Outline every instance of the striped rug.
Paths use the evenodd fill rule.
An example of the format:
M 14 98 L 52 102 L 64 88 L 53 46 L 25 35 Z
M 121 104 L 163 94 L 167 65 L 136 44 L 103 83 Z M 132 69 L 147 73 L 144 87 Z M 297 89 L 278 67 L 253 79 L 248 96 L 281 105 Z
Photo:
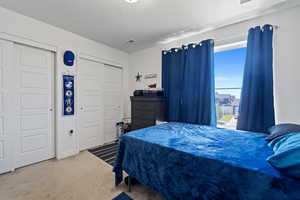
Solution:
M 113 166 L 114 164 L 115 159 L 118 148 L 118 141 L 113 142 L 108 144 L 105 144 L 99 147 L 93 149 L 89 149 L 88 151 L 106 162 L 111 165 Z
M 125 193 L 123 192 L 116 197 L 111 200 L 134 200 Z

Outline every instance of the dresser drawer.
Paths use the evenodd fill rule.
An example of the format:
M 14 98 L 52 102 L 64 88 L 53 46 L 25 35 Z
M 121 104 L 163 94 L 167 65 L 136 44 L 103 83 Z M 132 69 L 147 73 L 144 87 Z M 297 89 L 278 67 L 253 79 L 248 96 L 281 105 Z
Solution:
M 136 118 L 132 120 L 132 125 L 134 129 L 143 128 L 149 127 L 150 126 L 154 126 L 155 124 L 155 120 L 139 119 Z
M 162 97 L 131 97 L 131 113 L 132 129 L 135 130 L 148 127 L 150 126 L 154 126 L 157 119 L 162 120 L 164 120 L 165 112 L 165 106 L 166 98 Z
M 140 110 L 136 109 L 137 110 L 133 110 L 132 113 L 132 119 L 136 119 L 151 120 L 155 120 L 156 118 L 156 114 L 153 110 L 145 112 L 144 110 Z
M 144 102 L 134 102 L 134 104 L 132 104 L 132 110 L 138 110 L 146 112 L 153 111 L 155 107 L 154 106 L 152 103 Z

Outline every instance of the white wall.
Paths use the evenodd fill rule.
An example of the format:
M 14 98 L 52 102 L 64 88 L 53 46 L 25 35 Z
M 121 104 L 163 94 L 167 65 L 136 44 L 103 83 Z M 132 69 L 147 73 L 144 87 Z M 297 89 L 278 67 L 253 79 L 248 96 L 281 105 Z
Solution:
M 76 124 L 77 116 L 71 117 L 62 117 L 61 107 L 62 103 L 61 84 L 61 74 L 67 70 L 76 75 L 77 71 L 76 67 L 70 69 L 64 66 L 62 59 L 63 52 L 67 49 L 71 49 L 77 54 L 85 54 L 97 58 L 106 62 L 106 63 L 119 65 L 123 67 L 124 77 L 123 76 L 124 98 L 124 116 L 128 116 L 128 105 L 129 100 L 128 95 L 128 54 L 82 37 L 67 31 L 16 13 L 0 7 L 0 37 L 10 38 L 27 43 L 36 44 L 42 47 L 50 47 L 57 50 L 56 57 L 56 81 L 57 89 L 56 94 L 57 100 L 56 104 L 57 112 L 56 136 L 57 142 L 57 156 L 61 158 L 78 153 L 78 138 L 76 134 Z M 70 136 L 68 132 L 71 128 L 75 130 L 75 136 Z
M 266 16 L 258 18 L 245 22 L 233 25 L 203 34 L 191 37 L 164 45 L 157 46 L 131 54 L 129 60 L 130 71 L 129 75 L 130 87 L 130 95 L 136 89 L 146 88 L 145 82 L 136 82 L 134 76 L 139 72 L 143 74 L 150 73 L 159 73 L 159 87 L 161 87 L 161 51 L 174 47 L 179 47 L 183 44 L 198 42 L 205 39 L 216 39 L 216 43 L 228 40 L 232 41 L 243 38 L 246 39 L 248 29 L 257 25 L 271 24 L 280 26 L 277 33 L 277 46 L 278 50 L 277 55 L 278 69 L 275 69 L 275 84 L 277 107 L 277 122 L 293 122 L 300 123 L 300 108 L 299 104 L 300 100 L 300 61 L 299 57 L 300 53 L 300 24 L 298 21 L 300 18 L 300 7 L 295 8 L 283 11 Z

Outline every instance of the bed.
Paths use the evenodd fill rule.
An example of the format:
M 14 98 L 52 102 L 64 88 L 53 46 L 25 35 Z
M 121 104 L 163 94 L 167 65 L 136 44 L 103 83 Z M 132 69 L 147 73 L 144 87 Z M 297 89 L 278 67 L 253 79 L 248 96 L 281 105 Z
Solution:
M 300 181 L 284 176 L 270 165 L 265 159 L 273 153 L 265 140 L 266 134 L 230 130 L 198 125 L 181 123 L 168 123 L 131 132 L 121 137 L 119 149 L 116 159 L 114 168 L 116 185 L 120 184 L 123 178 L 122 175 L 123 170 L 136 179 L 144 185 L 161 194 L 166 200 L 186 199 L 191 200 L 195 199 L 200 200 L 274 200 L 300 200 Z

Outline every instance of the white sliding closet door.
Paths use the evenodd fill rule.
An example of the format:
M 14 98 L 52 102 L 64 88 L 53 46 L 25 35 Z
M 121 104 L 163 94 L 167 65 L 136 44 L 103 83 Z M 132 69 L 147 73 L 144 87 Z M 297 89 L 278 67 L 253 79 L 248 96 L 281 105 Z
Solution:
M 105 65 L 104 70 L 104 142 L 107 143 L 114 141 L 116 138 L 116 123 L 121 121 L 122 119 L 122 114 L 121 110 L 122 106 L 122 96 L 123 98 L 122 91 L 122 69 L 115 67 L 107 65 Z
M 15 44 L 14 51 L 16 70 L 15 81 L 17 85 L 16 90 L 17 102 L 16 109 L 17 107 L 18 139 L 14 142 L 18 143 L 17 148 L 16 162 L 17 162 L 16 166 L 19 167 L 49 159 L 54 157 L 54 143 L 53 114 L 53 86 L 54 56 L 52 52 L 32 47 Z
M 79 119 L 78 125 L 79 133 L 79 146 L 80 150 L 84 150 L 90 148 L 103 144 L 103 87 L 103 64 L 87 59 L 81 58 L 78 67 L 79 71 L 78 71 L 79 103 L 78 115 Z
M 15 119 L 13 115 L 14 102 L 12 97 L 13 87 L 10 83 L 11 78 L 13 75 L 13 69 L 11 60 L 12 56 L 12 51 L 13 43 L 1 40 L 0 41 L 0 174 L 6 172 L 13 170 L 13 153 L 14 149 L 13 146 L 14 142 L 13 141 L 15 132 L 14 131 L 15 124 L 14 123 Z

